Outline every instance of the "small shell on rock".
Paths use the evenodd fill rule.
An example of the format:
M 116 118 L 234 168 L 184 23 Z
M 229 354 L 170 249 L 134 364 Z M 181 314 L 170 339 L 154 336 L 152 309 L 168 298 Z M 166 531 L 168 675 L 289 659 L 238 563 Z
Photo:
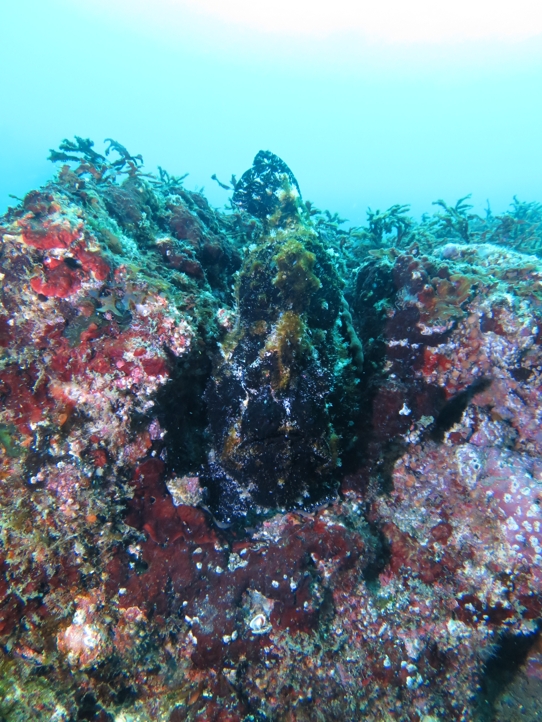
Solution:
M 253 634 L 257 635 L 266 633 L 270 631 L 272 627 L 265 615 L 261 613 L 259 613 L 250 620 L 249 625 Z

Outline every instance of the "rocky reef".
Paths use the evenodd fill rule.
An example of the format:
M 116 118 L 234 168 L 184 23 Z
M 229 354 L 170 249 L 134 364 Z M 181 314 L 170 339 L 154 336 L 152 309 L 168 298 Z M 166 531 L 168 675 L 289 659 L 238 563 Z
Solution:
M 344 220 L 305 201 L 290 168 L 270 152 L 261 152 L 241 179 L 232 178 L 230 208 L 220 212 L 176 176 L 146 173 L 142 159 L 112 139 L 101 155 L 89 140 L 75 137 L 50 154 L 61 167 L 53 182 L 29 194 L 0 220 L 0 718 L 6 720 L 211 722 L 373 720 L 432 722 L 448 720 L 536 720 L 542 691 L 541 630 L 542 608 L 542 343 L 542 208 L 515 200 L 508 214 L 478 218 L 463 198 L 454 207 L 438 200 L 438 212 L 416 224 L 404 206 L 368 213 L 367 227 L 343 230 Z

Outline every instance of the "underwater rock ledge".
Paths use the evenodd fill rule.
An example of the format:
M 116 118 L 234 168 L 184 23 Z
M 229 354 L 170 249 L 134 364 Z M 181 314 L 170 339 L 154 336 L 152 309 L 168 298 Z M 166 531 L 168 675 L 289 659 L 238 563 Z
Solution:
M 75 137 L 50 154 L 61 165 L 57 177 L 0 218 L 0 718 L 7 720 L 215 722 L 369 720 L 535 720 L 542 691 L 541 635 L 542 603 L 542 261 L 537 257 L 542 239 L 542 208 L 515 200 L 510 214 L 478 219 L 463 198 L 416 225 L 402 206 L 368 213 L 368 227 L 342 231 L 343 220 L 304 201 L 289 166 L 265 150 L 239 180 L 232 178 L 230 210 L 213 210 L 202 193 L 186 190 L 182 177 L 145 172 L 142 159 L 111 139 L 103 156 L 89 140 Z

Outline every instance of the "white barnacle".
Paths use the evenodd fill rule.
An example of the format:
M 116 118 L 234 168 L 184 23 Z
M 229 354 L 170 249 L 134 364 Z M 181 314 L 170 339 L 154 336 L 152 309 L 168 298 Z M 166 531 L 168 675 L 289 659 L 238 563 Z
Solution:
M 248 560 L 244 559 L 241 559 L 240 555 L 234 552 L 232 552 L 229 557 L 228 562 L 228 571 L 232 572 L 239 568 L 245 568 L 248 564 Z
M 257 635 L 266 633 L 271 630 L 271 626 L 266 617 L 263 613 L 259 613 L 250 620 L 249 625 L 253 634 Z

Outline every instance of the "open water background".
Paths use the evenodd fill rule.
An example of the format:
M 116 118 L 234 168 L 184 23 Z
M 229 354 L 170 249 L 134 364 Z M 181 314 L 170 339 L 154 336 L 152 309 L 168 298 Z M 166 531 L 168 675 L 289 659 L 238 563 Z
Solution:
M 269 149 L 281 156 L 297 175 L 304 197 L 349 219 L 352 224 L 364 223 L 366 207 L 383 209 L 395 203 L 411 203 L 413 216 L 432 210 L 431 202 L 440 197 L 451 203 L 470 192 L 480 213 L 488 198 L 495 213 L 506 209 L 514 194 L 527 201 L 542 199 L 542 35 L 516 40 L 486 39 L 410 42 L 364 38 L 355 32 L 312 34 L 297 30 L 273 34 L 193 12 L 186 4 L 172 0 L 3 0 L 0 6 L 0 213 L 13 201 L 8 194 L 22 196 L 54 173 L 47 151 L 75 134 L 93 138 L 99 151 L 108 136 L 126 145 L 132 154 L 142 153 L 149 171 L 160 165 L 177 176 L 188 172 L 187 188 L 204 188 L 212 203 L 221 207 L 229 195 L 209 178 L 215 172 L 223 182 L 247 169 L 258 149 Z M 287 29 L 293 22 L 285 4 L 262 3 L 273 25 Z M 471 21 L 468 10 L 460 20 L 467 29 Z M 413 28 L 424 25 L 422 15 L 413 18 Z

